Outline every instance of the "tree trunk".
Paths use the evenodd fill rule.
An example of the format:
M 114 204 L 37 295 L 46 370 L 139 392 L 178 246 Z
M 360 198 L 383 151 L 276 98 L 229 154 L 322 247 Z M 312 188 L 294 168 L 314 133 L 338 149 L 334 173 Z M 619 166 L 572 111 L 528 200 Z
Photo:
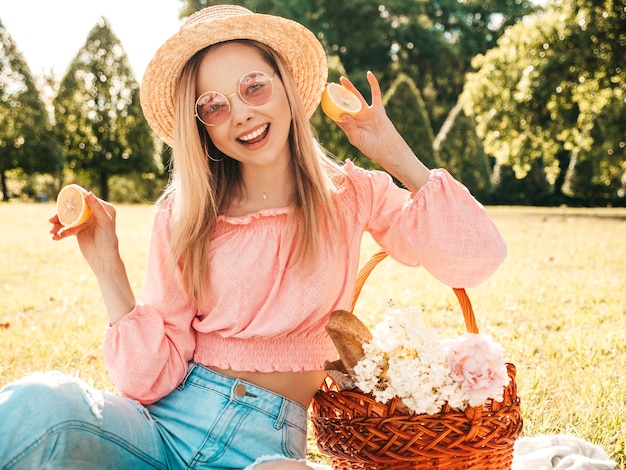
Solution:
M 107 201 L 109 200 L 108 176 L 108 172 L 102 172 L 101 171 L 99 180 L 100 192 L 100 198 Z
M 566 181 L 568 174 L 568 170 L 570 165 L 571 157 L 570 151 L 568 151 L 563 148 L 561 148 L 557 153 L 556 157 L 559 163 L 559 173 L 555 181 L 554 188 L 554 194 L 560 196 L 564 195 L 563 188 Z
M 562 193 L 567 196 L 573 196 L 574 192 L 572 186 L 572 182 L 576 174 L 576 168 L 578 161 L 578 151 L 577 150 L 569 152 L 569 161 L 565 175 L 564 181 L 561 189 Z
M 6 202 L 8 202 L 10 197 L 8 191 L 6 180 L 6 175 L 4 171 L 0 172 L 0 189 L 2 193 L 2 200 Z

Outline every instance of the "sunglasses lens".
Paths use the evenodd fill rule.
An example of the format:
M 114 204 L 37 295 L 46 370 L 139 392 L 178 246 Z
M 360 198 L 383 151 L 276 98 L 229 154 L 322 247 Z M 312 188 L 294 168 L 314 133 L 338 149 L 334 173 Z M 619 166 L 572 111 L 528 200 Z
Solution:
M 265 104 L 270 100 L 273 91 L 272 80 L 268 75 L 262 72 L 251 72 L 240 79 L 239 88 L 239 93 L 243 101 L 250 105 L 257 106 Z
M 239 83 L 238 93 L 241 99 L 249 105 L 258 106 L 265 104 L 271 99 L 273 91 L 272 78 L 263 72 L 250 72 L 242 77 Z M 218 92 L 210 91 L 201 95 L 196 102 L 196 115 L 203 124 L 210 126 L 216 126 L 226 121 L 230 114 L 230 103 L 228 97 Z
M 199 97 L 196 103 L 196 112 L 199 119 L 206 125 L 213 126 L 220 124 L 226 120 L 230 113 L 230 105 L 227 98 L 220 93 L 214 92 L 207 92 Z

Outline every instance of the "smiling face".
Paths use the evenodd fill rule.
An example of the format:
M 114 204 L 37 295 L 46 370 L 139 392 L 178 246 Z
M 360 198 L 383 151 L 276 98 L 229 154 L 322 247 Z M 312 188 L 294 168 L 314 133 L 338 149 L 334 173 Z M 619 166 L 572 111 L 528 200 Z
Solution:
M 223 153 L 247 166 L 266 167 L 278 164 L 282 166 L 291 159 L 288 140 L 291 123 L 291 113 L 289 103 L 282 82 L 268 61 L 257 48 L 248 44 L 233 42 L 212 47 L 201 60 L 197 75 L 196 98 L 209 91 L 216 91 L 227 97 L 230 104 L 230 113 L 224 122 L 217 126 L 204 126 L 214 145 Z M 271 82 L 273 89 L 271 97 L 266 103 L 259 105 L 252 105 L 243 101 L 237 92 L 241 78 L 252 71 L 260 71 L 273 78 Z

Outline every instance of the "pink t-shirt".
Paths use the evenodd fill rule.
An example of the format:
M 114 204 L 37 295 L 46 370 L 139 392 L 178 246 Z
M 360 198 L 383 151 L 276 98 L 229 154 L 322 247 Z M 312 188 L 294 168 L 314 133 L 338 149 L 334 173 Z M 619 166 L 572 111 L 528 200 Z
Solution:
M 208 306 L 199 312 L 185 295 L 179 270 L 172 275 L 168 262 L 169 212 L 164 209 L 155 216 L 146 275 L 140 299 L 133 310 L 114 325 L 107 328 L 104 344 L 104 356 L 112 379 L 122 393 L 144 403 L 152 403 L 170 392 L 182 381 L 191 360 L 209 366 L 242 371 L 306 371 L 322 369 L 324 361 L 337 359 L 337 353 L 324 328 L 332 311 L 350 308 L 358 267 L 362 234 L 367 231 L 391 257 L 408 266 L 422 266 L 442 282 L 453 287 L 473 287 L 487 279 L 506 257 L 506 244 L 481 204 L 444 170 L 433 170 L 427 183 L 414 195 L 396 186 L 387 173 L 363 170 L 349 162 L 345 164 L 346 181 L 335 197 L 340 229 L 320 234 L 321 253 L 314 273 L 305 274 L 288 267 L 294 251 L 294 240 L 287 228 L 289 209 L 266 210 L 240 217 L 219 217 L 212 239 L 209 256 Z

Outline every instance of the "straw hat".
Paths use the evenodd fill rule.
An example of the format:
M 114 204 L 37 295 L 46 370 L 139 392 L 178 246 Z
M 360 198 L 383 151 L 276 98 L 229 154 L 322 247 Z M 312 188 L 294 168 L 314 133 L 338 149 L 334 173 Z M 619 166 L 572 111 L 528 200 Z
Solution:
M 144 114 L 151 128 L 169 145 L 173 146 L 173 131 L 174 101 L 179 78 L 183 67 L 196 52 L 210 45 L 234 39 L 251 39 L 267 45 L 277 52 L 285 62 L 294 79 L 309 117 L 313 114 L 320 100 L 327 78 L 327 63 L 324 49 L 313 33 L 297 22 L 281 17 L 254 13 L 243 7 L 231 5 L 218 5 L 200 10 L 189 17 L 178 32 L 166 41 L 159 49 L 149 64 L 144 74 L 140 94 L 141 103 Z

